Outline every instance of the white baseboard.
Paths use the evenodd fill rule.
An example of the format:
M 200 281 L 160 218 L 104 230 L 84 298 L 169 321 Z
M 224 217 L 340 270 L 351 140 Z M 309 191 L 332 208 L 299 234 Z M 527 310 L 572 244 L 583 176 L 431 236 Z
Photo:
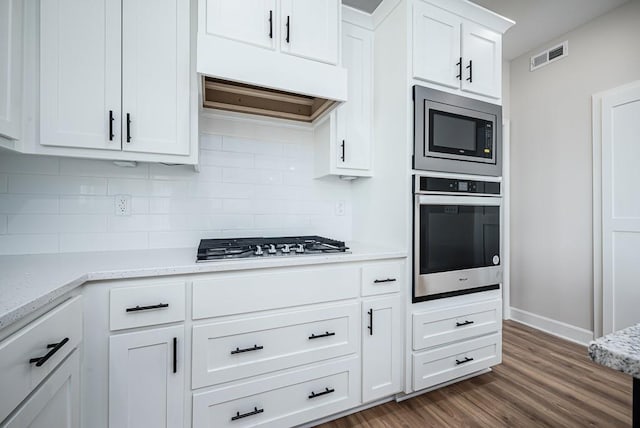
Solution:
M 511 306 L 510 311 L 510 319 L 561 338 L 582 345 L 587 346 L 590 341 L 594 339 L 594 333 L 591 331 L 539 315 L 528 312 Z

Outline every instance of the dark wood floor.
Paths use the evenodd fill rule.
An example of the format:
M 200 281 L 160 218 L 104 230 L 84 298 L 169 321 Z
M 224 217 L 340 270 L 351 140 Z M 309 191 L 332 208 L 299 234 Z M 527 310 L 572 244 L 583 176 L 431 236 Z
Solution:
M 322 428 L 335 428 L 358 427 L 362 428 L 467 427 L 631 427 L 632 378 L 595 364 L 589 360 L 585 347 L 571 343 L 508 320 L 504 323 L 503 338 L 503 362 L 491 372 L 399 403 L 391 402 L 321 425 Z

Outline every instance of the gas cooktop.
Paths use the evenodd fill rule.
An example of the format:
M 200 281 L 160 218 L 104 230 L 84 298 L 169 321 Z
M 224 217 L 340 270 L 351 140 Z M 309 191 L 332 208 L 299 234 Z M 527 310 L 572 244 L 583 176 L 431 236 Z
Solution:
M 280 257 L 334 253 L 349 253 L 348 249 L 343 242 L 317 236 L 297 236 L 295 237 L 266 237 L 223 239 L 204 239 L 200 241 L 197 257 L 197 262 L 234 259 L 248 258 Z

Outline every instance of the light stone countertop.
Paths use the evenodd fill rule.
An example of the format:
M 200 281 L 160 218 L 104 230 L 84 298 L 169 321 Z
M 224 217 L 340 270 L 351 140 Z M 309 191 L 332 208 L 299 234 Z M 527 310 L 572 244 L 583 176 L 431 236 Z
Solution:
M 640 324 L 606 335 L 593 341 L 589 345 L 589 354 L 592 360 L 597 363 L 630 375 L 636 378 L 640 378 Z
M 0 256 L 0 329 L 8 326 L 85 283 L 91 281 L 138 278 L 265 268 L 365 261 L 407 257 L 406 251 L 402 250 L 352 242 L 348 243 L 351 253 L 281 257 L 271 257 L 263 259 L 241 259 L 196 263 L 197 248 L 178 249 L 135 250 L 100 252 Z

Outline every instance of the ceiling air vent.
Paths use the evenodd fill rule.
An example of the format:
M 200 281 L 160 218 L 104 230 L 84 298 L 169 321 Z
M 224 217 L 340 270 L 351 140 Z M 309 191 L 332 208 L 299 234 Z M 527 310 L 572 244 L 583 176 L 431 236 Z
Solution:
M 568 54 L 568 41 L 564 41 L 564 42 L 532 57 L 530 61 L 530 71 L 533 71 L 552 62 L 556 61 L 567 56 Z

